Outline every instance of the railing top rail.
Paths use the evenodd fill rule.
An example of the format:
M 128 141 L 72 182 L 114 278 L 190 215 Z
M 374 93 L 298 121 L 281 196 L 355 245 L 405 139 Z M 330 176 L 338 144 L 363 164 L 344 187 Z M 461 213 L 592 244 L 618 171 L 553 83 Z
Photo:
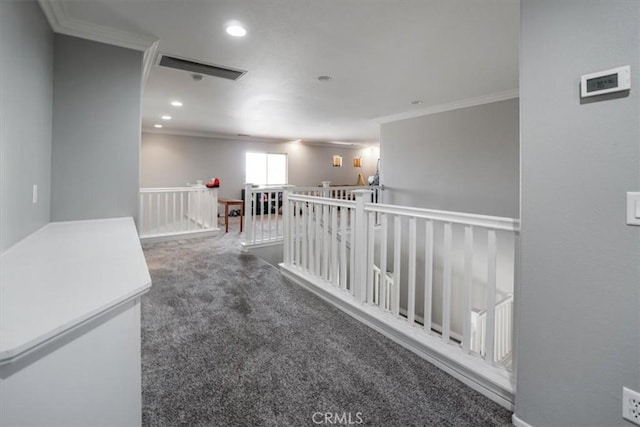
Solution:
M 282 190 L 286 187 L 283 185 L 255 185 L 251 187 L 252 192 L 253 191 L 266 190 Z
M 369 189 L 380 189 L 384 190 L 384 186 L 374 186 L 367 185 L 363 186 L 330 186 L 325 188 L 332 190 L 348 190 Z M 322 190 L 326 187 L 320 186 L 310 186 L 306 187 L 291 187 L 289 190 L 295 192 L 300 191 Z
M 346 208 L 355 208 L 355 201 L 351 201 L 339 199 L 333 199 L 297 194 L 290 194 L 288 197 L 290 201 L 299 201 L 312 203 L 324 205 L 328 205 L 341 207 Z
M 215 188 L 209 188 L 205 186 L 199 187 L 177 187 L 155 188 L 140 188 L 139 193 L 152 193 L 173 192 L 186 192 L 193 191 L 208 190 L 212 190 Z
M 466 213 L 447 211 L 383 204 L 366 203 L 365 206 L 365 211 L 405 216 L 460 224 L 465 225 L 469 225 L 493 229 L 518 232 L 520 228 L 520 221 L 513 218 L 500 217 Z

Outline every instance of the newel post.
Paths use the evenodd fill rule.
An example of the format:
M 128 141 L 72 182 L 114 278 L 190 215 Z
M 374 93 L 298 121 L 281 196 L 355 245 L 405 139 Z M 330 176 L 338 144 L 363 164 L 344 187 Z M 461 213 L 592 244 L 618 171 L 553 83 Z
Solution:
M 323 181 L 321 182 L 323 189 L 323 197 L 326 198 L 330 198 L 330 187 L 331 181 Z
M 289 196 L 291 189 L 295 187 L 294 185 L 282 185 L 283 192 L 282 203 L 283 229 L 283 263 L 286 265 L 291 265 L 292 263 L 291 251 L 292 237 L 292 228 L 291 224 L 292 220 L 291 213 L 292 210 L 289 204 Z
M 356 208 L 355 206 L 355 248 L 353 248 L 355 254 L 354 289 L 354 295 L 356 300 L 364 303 L 366 300 L 367 278 L 368 242 L 368 231 L 367 215 L 365 211 L 365 202 L 371 199 L 372 190 L 363 189 L 361 190 L 355 190 L 351 193 L 355 195 Z
M 211 195 L 210 204 L 211 202 L 211 220 L 210 229 L 218 229 L 218 187 L 209 190 Z
M 247 245 L 252 244 L 254 239 L 253 232 L 254 234 L 253 221 L 253 193 L 252 191 L 253 187 L 253 183 L 245 183 L 244 186 L 244 228 L 244 244 Z

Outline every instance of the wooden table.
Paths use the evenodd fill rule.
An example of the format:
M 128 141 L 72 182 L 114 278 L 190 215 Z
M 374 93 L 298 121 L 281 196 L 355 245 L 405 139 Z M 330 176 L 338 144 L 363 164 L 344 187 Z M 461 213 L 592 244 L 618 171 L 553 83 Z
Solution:
M 225 205 L 225 212 L 224 216 L 225 220 L 225 232 L 229 232 L 228 231 L 229 206 L 240 206 L 240 213 L 241 211 L 240 220 L 240 232 L 244 231 L 243 230 L 244 200 L 234 199 L 227 199 L 219 198 L 218 203 Z

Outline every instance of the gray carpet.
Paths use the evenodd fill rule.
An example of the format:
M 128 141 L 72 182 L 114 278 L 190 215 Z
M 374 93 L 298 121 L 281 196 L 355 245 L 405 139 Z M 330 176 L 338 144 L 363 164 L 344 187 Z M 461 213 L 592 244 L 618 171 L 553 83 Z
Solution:
M 211 238 L 148 244 L 144 249 L 153 282 L 152 290 L 142 299 L 142 328 L 143 426 L 289 426 L 341 425 L 400 426 L 509 426 L 511 413 L 378 333 L 361 324 L 309 292 L 282 278 L 276 268 L 253 255 L 240 253 L 239 233 L 230 229 L 230 233 Z M 325 413 L 333 414 L 327 421 Z

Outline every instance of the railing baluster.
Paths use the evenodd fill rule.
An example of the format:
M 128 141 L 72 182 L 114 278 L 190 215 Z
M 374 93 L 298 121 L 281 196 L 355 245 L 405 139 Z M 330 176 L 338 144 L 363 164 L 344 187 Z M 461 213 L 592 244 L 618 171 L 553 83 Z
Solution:
M 161 193 L 157 193 L 156 196 L 156 227 L 159 228 L 160 228 L 161 224 L 160 219 L 160 201 Z
M 176 225 L 176 192 L 172 192 L 172 219 L 171 223 L 172 225 L 171 229 L 175 231 Z
M 314 213 L 315 235 L 315 263 L 315 270 L 314 274 L 320 277 L 321 273 L 321 264 L 322 242 L 321 215 L 322 209 L 321 205 L 315 203 L 314 208 Z
M 367 223 L 368 225 L 368 238 L 367 261 L 366 277 L 367 291 L 367 302 L 370 304 L 374 304 L 373 273 L 374 258 L 375 244 L 375 212 L 369 212 L 368 216 L 369 218 Z
M 180 230 L 184 230 L 184 192 L 181 192 L 180 195 Z
M 329 250 L 330 246 L 329 221 L 329 205 L 323 205 L 322 228 L 323 226 L 323 261 L 322 278 L 329 281 Z
M 138 219 L 139 231 L 139 236 L 144 234 L 144 228 L 145 224 L 144 217 L 145 212 L 144 211 L 144 195 L 143 193 L 139 193 L 139 215 Z
M 351 232 L 350 233 L 350 261 L 349 276 L 350 274 L 349 289 L 351 294 L 355 296 L 355 249 L 355 209 L 349 209 L 349 223 Z
M 388 227 L 388 219 L 386 214 L 382 214 L 381 221 L 380 266 L 380 284 L 379 291 L 380 293 L 378 299 L 380 308 L 386 311 L 388 302 L 387 299 L 387 249 Z
M 307 214 L 308 206 L 307 202 L 302 204 L 301 223 L 301 228 L 300 233 L 302 244 L 302 260 L 301 265 L 303 269 L 308 270 L 308 239 L 306 235 L 308 216 Z
M 300 268 L 300 253 L 301 249 L 300 242 L 300 202 L 295 202 L 293 205 L 293 220 L 294 218 L 293 224 L 294 232 L 293 230 L 294 238 L 294 263 L 296 267 Z
M 349 213 L 347 208 L 343 208 L 340 212 L 340 228 L 341 232 L 340 249 L 340 287 L 342 290 L 346 290 L 347 282 L 347 225 L 347 220 Z
M 314 218 L 313 214 L 315 203 L 309 203 L 307 206 L 307 231 L 306 229 L 308 244 L 308 261 L 309 267 L 308 269 L 311 274 L 315 274 L 315 235 Z
M 464 243 L 464 268 L 463 299 L 463 335 L 462 346 L 465 353 L 470 352 L 471 330 L 472 291 L 473 277 L 473 227 L 469 225 L 465 226 Z
M 282 196 L 282 192 L 278 191 L 277 193 L 276 191 L 276 213 L 275 217 L 276 225 L 276 238 L 279 238 L 278 239 L 283 236 L 280 232 L 280 203 L 280 199 Z
M 332 235 L 331 244 L 331 281 L 334 286 L 338 286 L 339 273 L 338 266 L 338 239 L 337 216 L 337 212 L 338 208 L 334 205 L 331 210 L 331 237 Z
M 413 326 L 415 322 L 415 304 L 416 260 L 416 237 L 417 233 L 416 224 L 416 217 L 409 218 L 409 243 L 408 266 L 408 300 L 407 315 L 409 324 Z
M 496 229 L 488 229 L 488 254 L 487 258 L 488 262 L 487 289 L 487 308 L 485 350 L 485 360 L 487 364 L 494 364 L 495 319 L 497 268 L 497 242 Z
M 272 204 L 271 206 L 272 190 L 271 192 L 270 190 L 266 192 L 267 196 L 267 216 L 268 214 L 267 221 L 268 232 L 267 235 L 267 240 L 271 240 L 271 224 L 272 224 L 271 220 L 272 220 L 271 216 Z
M 402 239 L 401 232 L 402 225 L 401 224 L 401 217 L 397 214 L 394 218 L 394 254 L 393 277 L 393 286 L 392 309 L 393 316 L 399 317 L 400 299 L 401 257 L 401 243 Z
M 169 225 L 168 218 L 168 193 L 164 193 L 164 227 L 166 230 L 168 223 Z
M 282 197 L 283 199 L 283 206 L 282 210 L 283 222 L 283 263 L 289 266 L 291 265 L 290 250 L 291 247 L 290 244 L 291 233 L 289 228 L 290 222 L 290 208 L 288 199 L 289 191 L 285 190 Z M 245 201 L 246 199 L 246 191 L 245 193 Z M 245 228 L 245 232 L 247 231 Z M 246 227 L 246 221 L 245 224 Z
M 443 249 L 444 253 L 443 270 L 443 286 L 442 311 L 443 315 L 442 324 L 442 339 L 445 343 L 449 343 L 450 337 L 451 288 L 452 274 L 452 239 L 453 235 L 451 223 L 444 223 L 444 245 Z
M 424 329 L 427 333 L 431 333 L 432 323 L 432 305 L 433 299 L 432 295 L 433 291 L 433 257 L 434 253 L 433 249 L 434 241 L 434 230 L 433 221 L 427 220 L 425 224 L 425 280 L 424 303 Z

